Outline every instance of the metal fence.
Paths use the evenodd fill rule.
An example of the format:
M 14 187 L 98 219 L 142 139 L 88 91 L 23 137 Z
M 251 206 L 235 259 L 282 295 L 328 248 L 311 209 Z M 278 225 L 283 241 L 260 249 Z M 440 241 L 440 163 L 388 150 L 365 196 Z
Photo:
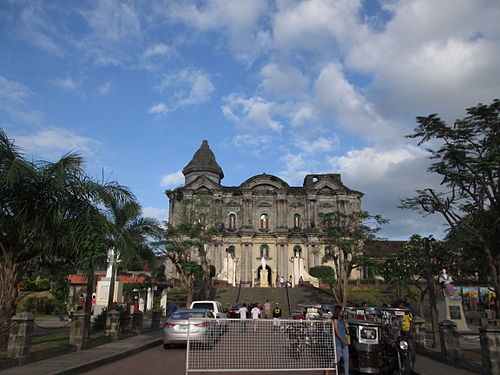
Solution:
M 335 343 L 331 321 L 327 320 L 321 321 L 250 319 L 220 319 L 208 321 L 201 319 L 191 319 L 188 328 L 188 339 L 186 361 L 186 373 L 205 372 L 284 371 L 331 370 L 336 371 L 335 358 Z

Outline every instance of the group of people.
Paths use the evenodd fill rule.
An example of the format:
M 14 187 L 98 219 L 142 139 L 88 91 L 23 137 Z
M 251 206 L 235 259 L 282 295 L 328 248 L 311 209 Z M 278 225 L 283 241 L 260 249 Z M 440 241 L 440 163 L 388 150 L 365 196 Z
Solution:
M 282 314 L 282 311 L 277 301 L 273 309 L 269 300 L 265 300 L 267 301 L 263 305 L 259 303 L 249 304 L 243 303 L 239 308 L 238 312 L 240 319 L 247 319 L 250 315 L 252 319 L 258 319 L 263 318 L 267 319 L 274 318 L 280 318 Z
M 292 287 L 293 285 L 293 278 L 291 274 L 287 280 L 285 280 L 284 276 L 277 275 L 276 278 L 275 282 L 277 287 Z M 298 281 L 298 285 L 301 286 L 304 284 L 304 281 L 302 276 L 301 275 Z

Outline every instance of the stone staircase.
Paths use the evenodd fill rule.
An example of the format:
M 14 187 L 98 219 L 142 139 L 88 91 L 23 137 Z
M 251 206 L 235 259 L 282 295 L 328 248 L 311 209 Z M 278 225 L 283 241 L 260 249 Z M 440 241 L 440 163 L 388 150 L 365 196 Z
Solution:
M 291 316 L 291 312 L 297 309 L 299 304 L 335 304 L 331 294 L 321 289 L 307 286 L 291 288 L 260 288 L 242 287 L 238 298 L 238 287 L 234 287 L 226 285 L 221 285 L 216 288 L 213 288 L 210 293 L 211 299 L 221 302 L 224 307 L 244 302 L 248 304 L 259 303 L 263 304 L 268 299 L 273 305 L 278 301 L 283 311 L 283 317 L 287 318 Z M 289 299 L 290 303 L 290 309 L 288 303 Z M 288 292 L 288 298 L 287 300 L 287 290 Z

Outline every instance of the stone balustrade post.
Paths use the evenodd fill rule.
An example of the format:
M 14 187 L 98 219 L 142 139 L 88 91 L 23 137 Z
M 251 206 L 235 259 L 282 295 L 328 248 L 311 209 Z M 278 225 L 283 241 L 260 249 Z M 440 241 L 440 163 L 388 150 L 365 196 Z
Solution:
M 425 347 L 425 338 L 426 334 L 425 325 L 426 321 L 423 318 L 416 316 L 413 321 L 413 324 L 415 328 L 415 341 L 418 346 Z
M 23 364 L 25 359 L 29 354 L 33 334 L 34 324 L 34 316 L 28 313 L 21 313 L 12 317 L 12 325 L 10 329 L 7 353 L 8 357 L 19 360 L 19 364 Z
M 110 310 L 112 311 L 107 312 L 106 321 L 106 334 L 113 340 L 111 341 L 116 341 L 118 338 L 120 322 L 119 319 L 120 319 L 120 315 L 119 311 L 115 310 Z
M 152 311 L 151 329 L 154 330 L 156 330 L 160 328 L 160 324 L 161 316 L 162 311 L 157 309 L 156 309 Z
M 83 311 L 78 311 L 73 314 L 73 318 L 72 322 L 70 326 L 70 345 L 74 345 L 77 350 L 81 350 L 85 349 L 88 339 L 89 330 L 90 326 L 90 315 Z
M 140 334 L 142 329 L 143 323 L 143 312 L 141 311 L 134 311 L 132 321 L 132 331 L 136 334 Z
M 485 371 L 484 373 L 488 375 L 500 374 L 500 327 L 491 325 L 479 328 L 480 333 L 481 351 L 482 355 L 483 367 Z
M 456 324 L 449 320 L 444 320 L 439 323 L 439 327 L 441 339 L 441 351 L 444 356 L 448 360 L 452 362 L 456 361 L 460 356 L 460 349 Z

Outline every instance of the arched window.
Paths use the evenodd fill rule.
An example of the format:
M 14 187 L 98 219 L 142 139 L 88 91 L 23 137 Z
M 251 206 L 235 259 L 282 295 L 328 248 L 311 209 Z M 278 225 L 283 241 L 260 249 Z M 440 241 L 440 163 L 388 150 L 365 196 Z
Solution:
M 226 248 L 226 251 L 228 254 L 229 255 L 233 257 L 234 257 L 235 253 L 235 247 L 233 246 L 228 246 L 230 247 Z
M 299 214 L 295 214 L 293 218 L 294 220 L 294 228 L 300 228 L 300 216 Z
M 300 246 L 295 246 L 293 250 L 294 254 L 294 257 L 298 257 L 301 258 L 301 256 L 302 250 Z
M 234 213 L 230 213 L 228 217 L 228 228 L 231 229 L 235 229 L 236 223 L 236 215 Z
M 260 257 L 268 258 L 269 256 L 269 249 L 268 245 L 262 245 L 260 248 Z
M 262 214 L 260 217 L 260 229 L 262 230 L 269 229 L 269 216 L 266 214 Z

